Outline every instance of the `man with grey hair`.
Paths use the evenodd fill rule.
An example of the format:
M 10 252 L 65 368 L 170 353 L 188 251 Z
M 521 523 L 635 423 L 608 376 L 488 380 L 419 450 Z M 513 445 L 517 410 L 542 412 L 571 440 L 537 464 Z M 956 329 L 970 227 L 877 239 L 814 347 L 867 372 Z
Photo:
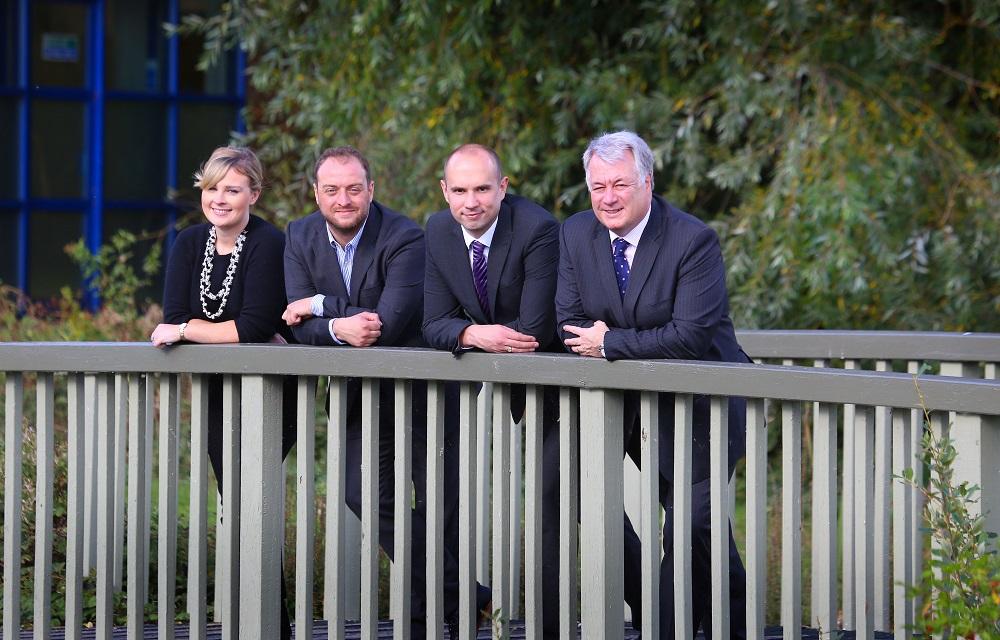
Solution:
M 574 214 L 562 225 L 556 304 L 557 322 L 566 347 L 581 356 L 608 359 L 676 359 L 750 363 L 737 341 L 729 314 L 724 265 L 717 235 L 709 226 L 653 194 L 653 154 L 644 140 L 631 131 L 620 131 L 593 138 L 582 157 L 593 209 Z M 692 613 L 695 630 L 701 625 L 711 638 L 709 454 L 709 397 L 694 397 L 692 461 Z M 660 394 L 659 421 L 660 500 L 666 511 L 660 581 L 661 638 L 674 637 L 672 474 L 673 456 L 673 394 Z M 631 607 L 636 629 L 641 619 L 641 544 L 627 516 L 625 520 L 625 599 Z M 731 637 L 745 638 L 745 572 L 730 530 L 729 554 Z M 745 451 L 745 400 L 729 398 L 728 477 Z M 625 392 L 624 450 L 638 465 L 640 458 L 639 393 Z

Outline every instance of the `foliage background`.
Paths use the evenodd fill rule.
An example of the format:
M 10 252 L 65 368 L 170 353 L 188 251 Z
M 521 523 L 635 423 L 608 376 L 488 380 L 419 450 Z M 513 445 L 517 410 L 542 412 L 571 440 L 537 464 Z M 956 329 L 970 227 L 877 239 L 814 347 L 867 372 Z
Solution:
M 314 208 L 308 176 L 312 161 L 323 147 L 350 142 L 372 158 L 378 198 L 420 220 L 444 205 L 437 185 L 442 158 L 457 144 L 474 140 L 496 147 L 515 190 L 541 202 L 561 217 L 589 206 L 579 159 L 588 139 L 605 130 L 630 127 L 648 139 L 657 157 L 656 190 L 719 229 L 728 263 L 732 314 L 742 328 L 842 328 L 998 331 L 1000 327 L 1000 145 L 1000 57 L 1000 4 L 987 0 L 904 2 L 797 1 L 537 2 L 494 0 L 354 3 L 311 0 L 227 2 L 219 16 L 192 17 L 180 28 L 205 35 L 208 61 L 226 47 L 241 46 L 248 52 L 251 95 L 246 114 L 250 132 L 239 141 L 258 149 L 269 176 L 271 218 L 284 222 Z

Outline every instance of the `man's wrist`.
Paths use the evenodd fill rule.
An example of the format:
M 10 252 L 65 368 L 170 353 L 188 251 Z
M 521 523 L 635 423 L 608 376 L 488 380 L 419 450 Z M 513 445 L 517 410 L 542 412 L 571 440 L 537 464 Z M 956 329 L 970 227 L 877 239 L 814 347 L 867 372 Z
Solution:
M 601 357 L 607 359 L 607 357 L 605 351 L 605 345 L 603 341 L 602 342 L 599 346 L 599 352 Z
M 346 343 L 339 339 L 336 334 L 335 327 L 336 318 L 329 320 L 328 326 L 329 332 L 331 337 L 337 345 L 342 345 Z

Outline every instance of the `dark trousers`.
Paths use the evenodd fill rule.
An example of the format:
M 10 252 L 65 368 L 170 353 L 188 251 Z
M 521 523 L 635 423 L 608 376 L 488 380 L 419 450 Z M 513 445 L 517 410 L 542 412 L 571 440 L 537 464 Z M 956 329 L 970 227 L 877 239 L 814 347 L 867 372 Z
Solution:
M 223 375 L 213 374 L 208 377 L 208 423 L 207 444 L 209 459 L 216 478 L 221 500 L 223 485 Z M 296 421 L 297 385 L 295 376 L 285 376 L 283 382 L 282 415 L 282 461 L 286 456 L 296 441 Z M 282 566 L 281 579 L 281 619 L 282 639 L 291 638 L 290 617 L 287 606 L 287 592 Z M 284 527 L 281 534 L 284 540 Z
M 558 428 L 546 432 L 543 448 L 543 624 L 545 638 L 556 638 L 558 630 L 559 601 L 558 597 L 559 569 L 558 507 L 559 503 L 558 463 L 559 457 Z M 694 631 L 701 627 L 707 639 L 711 640 L 711 587 L 710 478 L 692 484 L 692 610 Z M 671 478 L 672 468 L 662 463 L 659 483 L 660 501 L 666 512 L 663 530 L 664 555 L 660 569 L 660 638 L 674 639 L 673 540 L 673 496 Z M 628 517 L 623 515 L 624 537 L 624 599 L 631 609 L 634 628 L 641 628 L 642 613 L 641 580 L 641 543 Z M 730 528 L 729 541 L 731 639 L 745 639 L 746 594 L 746 574 Z M 640 431 L 634 419 L 624 425 L 624 452 L 640 467 Z M 731 459 L 729 467 L 730 479 L 736 462 Z M 661 429 L 660 437 L 673 437 Z M 626 412 L 626 416 L 634 417 L 636 412 Z

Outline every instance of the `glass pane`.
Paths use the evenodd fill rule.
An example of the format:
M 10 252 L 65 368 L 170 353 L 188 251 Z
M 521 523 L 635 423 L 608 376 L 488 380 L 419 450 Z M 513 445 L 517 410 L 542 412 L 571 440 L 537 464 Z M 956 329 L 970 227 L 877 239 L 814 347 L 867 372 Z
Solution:
M 0 250 L 0 284 L 16 286 L 16 270 L 18 253 L 17 248 L 17 241 L 19 224 L 17 211 L 9 210 L 0 210 Z
M 0 6 L 0 85 L 15 86 L 17 82 L 17 11 L 15 2 L 2 2 Z
M 178 85 L 180 92 L 217 95 L 232 93 L 236 90 L 232 79 L 235 55 L 232 51 L 220 57 L 215 64 L 204 72 L 196 68 L 203 51 L 204 39 L 199 33 L 180 38 L 179 45 Z M 195 14 L 203 16 L 211 16 L 219 13 L 222 0 L 180 0 L 180 10 L 182 15 Z
M 156 274 L 150 278 L 150 284 L 139 292 L 138 296 L 140 303 L 147 300 L 158 302 L 162 299 L 163 279 L 164 268 L 166 260 L 165 243 L 168 221 L 167 214 L 161 211 L 123 210 L 109 210 L 104 213 L 103 242 L 107 244 L 117 231 L 124 229 L 131 232 L 140 238 L 136 245 L 131 251 L 132 255 L 130 263 L 141 278 L 147 278 L 142 272 L 143 262 L 153 244 L 159 244 L 161 249 L 159 268 Z
M 85 68 L 88 44 L 87 33 L 87 5 L 80 3 L 37 3 L 31 3 L 31 71 L 33 84 L 43 86 L 84 87 L 86 77 Z
M 106 107 L 104 172 L 105 198 L 109 200 L 160 200 L 166 197 L 165 180 L 165 109 L 163 105 L 138 102 L 107 102 Z
M 182 193 L 193 193 L 193 174 L 209 156 L 216 147 L 228 144 L 235 122 L 236 108 L 227 105 L 182 104 L 179 109 L 178 160 L 178 191 Z
M 7 198 L 12 199 L 17 197 L 18 163 L 18 137 L 17 133 L 18 125 L 17 100 L 12 98 L 0 98 L 0 123 L 3 123 L 4 134 L 0 136 L 0 199 Z
M 132 0 L 108 0 L 106 7 L 106 35 L 105 66 L 107 87 L 112 90 L 147 92 L 158 92 L 165 89 L 166 53 L 166 37 L 162 25 L 166 20 L 166 4 L 163 0 L 148 2 L 136 2 Z
M 35 197 L 60 198 L 69 197 L 78 198 L 83 196 L 85 175 L 84 166 L 85 151 L 84 144 L 84 124 L 85 110 L 83 104 L 78 103 L 36 100 L 31 103 L 31 195 Z
M 66 253 L 65 247 L 83 237 L 83 214 L 75 212 L 61 212 L 35 211 L 30 214 L 29 235 L 29 293 L 33 298 L 42 299 L 57 296 L 61 287 L 68 286 L 77 290 L 81 285 L 82 280 L 79 268 Z

